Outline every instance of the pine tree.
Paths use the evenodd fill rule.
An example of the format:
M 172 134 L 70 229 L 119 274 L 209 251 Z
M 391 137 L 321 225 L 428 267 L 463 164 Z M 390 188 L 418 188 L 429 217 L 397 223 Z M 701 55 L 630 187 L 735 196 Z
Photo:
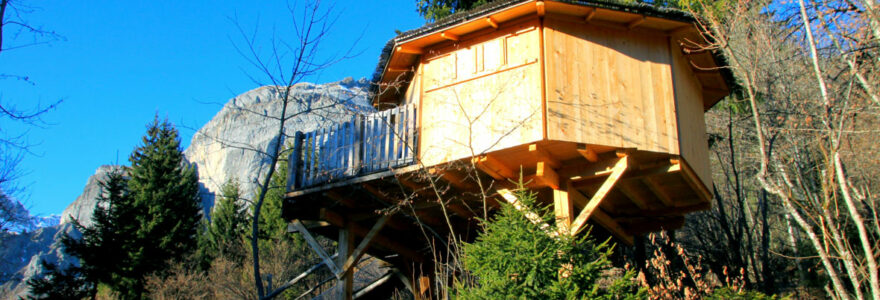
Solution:
M 634 274 L 630 271 L 622 277 L 600 284 L 604 271 L 610 268 L 609 256 L 613 249 L 606 243 L 597 243 L 585 237 L 577 238 L 567 235 L 553 236 L 545 229 L 529 220 L 523 211 L 503 202 L 500 212 L 485 224 L 485 230 L 474 243 L 463 245 L 464 266 L 475 282 L 460 282 L 456 284 L 455 298 L 467 299 L 643 299 L 642 293 L 637 291 L 636 284 L 630 280 Z M 536 194 L 520 189 L 517 195 L 520 202 L 541 217 L 545 223 L 551 223 L 553 216 L 547 209 L 536 204 Z
M 97 282 L 110 288 L 122 299 L 137 299 L 142 297 L 145 276 L 163 271 L 170 262 L 180 260 L 195 249 L 197 229 L 201 218 L 201 213 L 196 170 L 184 162 L 177 132 L 168 121 L 159 122 L 157 117 L 149 127 L 142 145 L 135 149 L 130 158 L 131 168 L 111 172 L 105 181 L 101 182 L 102 192 L 92 219 L 93 226 L 86 228 L 77 223 L 77 227 L 83 234 L 82 239 L 76 239 L 66 235 L 63 241 L 66 251 L 80 259 L 83 272 L 90 282 Z
M 248 224 L 249 217 L 243 205 L 240 201 L 241 193 L 239 185 L 236 180 L 230 180 L 221 187 L 221 197 L 211 215 L 210 224 L 205 235 L 206 240 L 203 246 L 211 259 L 222 256 L 232 261 L 239 261 L 243 260 L 245 254 L 241 248 L 240 244 L 241 240 L 245 237 L 248 231 Z
M 128 160 L 131 164 L 128 185 L 136 212 L 135 221 L 138 226 L 134 242 L 128 252 L 133 274 L 137 280 L 126 292 L 130 295 L 139 297 L 143 290 L 143 281 L 145 276 L 164 269 L 170 262 L 179 260 L 196 248 L 197 229 L 201 218 L 201 210 L 198 189 L 198 178 L 195 168 L 186 163 L 181 149 L 177 130 L 166 120 L 160 123 L 157 117 L 149 127 L 142 146 L 137 147 Z
M 41 260 L 40 262 L 43 267 L 47 271 L 45 276 L 41 278 L 31 278 L 27 282 L 30 288 L 30 294 L 27 299 L 35 300 L 38 299 L 79 299 L 90 298 L 96 294 L 95 284 L 86 277 L 83 268 L 75 266 L 70 266 L 66 269 L 62 269 L 56 265 Z
M 82 234 L 82 238 L 75 238 L 65 234 L 62 239 L 62 243 L 66 252 L 79 258 L 83 273 L 93 283 L 102 283 L 115 290 L 121 290 L 127 286 L 128 278 L 132 277 L 129 261 L 128 252 L 137 230 L 137 224 L 133 221 L 136 214 L 128 189 L 128 182 L 123 169 L 117 168 L 108 173 L 107 177 L 98 183 L 102 191 L 92 217 L 93 226 L 87 227 L 82 226 L 77 219 L 74 224 Z

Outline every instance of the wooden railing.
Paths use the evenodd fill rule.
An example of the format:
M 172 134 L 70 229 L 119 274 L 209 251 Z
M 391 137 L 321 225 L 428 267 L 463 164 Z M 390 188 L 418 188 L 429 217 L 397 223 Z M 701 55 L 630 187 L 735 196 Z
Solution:
M 315 186 L 321 184 L 383 171 L 413 163 L 418 145 L 417 114 L 415 106 L 411 104 L 366 115 L 357 115 L 352 121 L 318 129 L 307 133 L 297 132 L 294 138 L 294 148 L 289 158 L 288 183 L 289 190 Z

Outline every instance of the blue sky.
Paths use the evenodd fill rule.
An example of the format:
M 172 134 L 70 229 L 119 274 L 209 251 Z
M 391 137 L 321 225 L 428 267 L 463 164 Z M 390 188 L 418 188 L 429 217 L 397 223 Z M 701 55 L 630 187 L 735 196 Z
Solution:
M 257 30 L 264 39 L 274 31 L 278 38 L 290 37 L 287 3 L 282 1 L 59 1 L 32 1 L 37 8 L 23 17 L 30 23 L 56 32 L 66 40 L 0 52 L 0 73 L 27 76 L 34 84 L 8 79 L 0 80 L 0 98 L 4 104 L 26 108 L 63 99 L 63 103 L 44 117 L 49 126 L 24 128 L 8 121 L 0 121 L 0 129 L 8 133 L 26 132 L 33 154 L 26 156 L 19 167 L 25 174 L 17 182 L 26 190 L 18 195 L 34 215 L 58 214 L 81 193 L 88 177 L 102 164 L 127 163 L 127 158 L 145 132 L 145 126 L 156 114 L 175 123 L 181 131 L 183 146 L 187 146 L 195 129 L 205 124 L 229 98 L 258 86 L 246 74 L 258 75 L 232 45 L 243 42 L 233 20 L 249 31 Z M 338 63 L 307 81 L 320 83 L 337 81 L 347 77 L 360 78 L 372 75 L 382 47 L 399 30 L 410 30 L 425 23 L 415 12 L 415 0 L 389 1 L 324 1 L 323 6 L 333 5 L 338 18 L 323 47 L 330 54 L 347 49 L 355 42 L 356 57 Z M 28 41 L 12 37 L 7 33 L 3 48 Z

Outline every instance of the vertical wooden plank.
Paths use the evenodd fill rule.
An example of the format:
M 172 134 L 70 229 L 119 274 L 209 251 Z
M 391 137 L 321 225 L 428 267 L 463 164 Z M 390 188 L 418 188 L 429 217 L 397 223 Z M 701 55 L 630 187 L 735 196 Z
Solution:
M 353 127 L 354 133 L 353 155 L 352 162 L 353 169 L 352 170 L 352 176 L 356 175 L 359 171 L 360 167 L 362 150 L 363 145 L 362 141 L 363 137 L 363 118 L 360 114 L 355 117 L 355 122 Z
M 292 191 L 299 187 L 298 184 L 298 180 L 301 180 L 302 176 L 300 173 L 300 168 L 302 164 L 301 160 L 302 156 L 302 144 L 303 134 L 301 131 L 297 131 L 294 136 L 294 142 L 293 149 L 292 153 L 288 157 L 288 175 L 287 190 Z
M 384 169 L 388 167 L 391 160 L 391 156 L 390 154 L 392 150 L 391 145 L 392 140 L 391 137 L 392 126 L 391 121 L 391 110 L 386 110 L 383 115 L 384 124 L 383 125 L 383 133 L 384 143 L 382 161 L 383 159 L 383 163 L 380 167 Z

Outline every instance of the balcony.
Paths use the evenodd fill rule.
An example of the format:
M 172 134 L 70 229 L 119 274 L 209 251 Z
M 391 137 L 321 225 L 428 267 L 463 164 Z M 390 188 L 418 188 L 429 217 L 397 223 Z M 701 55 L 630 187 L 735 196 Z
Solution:
M 289 191 L 299 190 L 407 166 L 413 164 L 418 151 L 419 137 L 417 123 L 417 112 L 414 104 L 409 104 L 370 114 L 356 116 L 352 121 L 318 129 L 307 133 L 297 132 L 294 138 L 294 148 L 289 157 L 288 186 Z

